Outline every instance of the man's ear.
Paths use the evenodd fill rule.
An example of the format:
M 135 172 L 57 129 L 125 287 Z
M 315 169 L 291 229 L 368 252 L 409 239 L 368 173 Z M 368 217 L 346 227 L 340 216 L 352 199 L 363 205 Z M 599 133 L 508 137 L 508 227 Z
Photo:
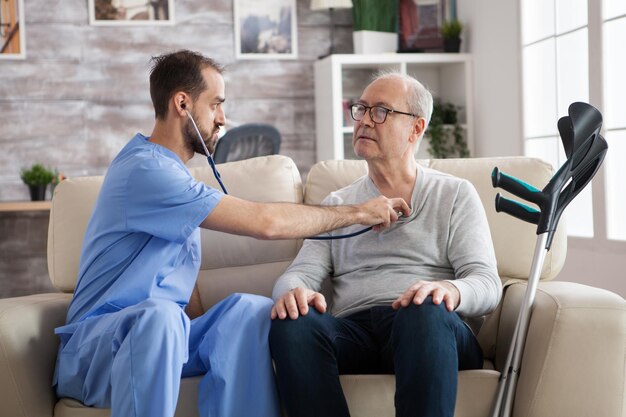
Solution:
M 422 117 L 416 117 L 412 127 L 413 129 L 410 136 L 410 143 L 414 143 L 418 141 L 420 137 L 422 137 L 425 130 L 426 120 Z
M 172 97 L 171 102 L 177 114 L 181 116 L 186 117 L 186 110 L 190 110 L 190 97 L 186 93 L 182 92 L 176 92 Z

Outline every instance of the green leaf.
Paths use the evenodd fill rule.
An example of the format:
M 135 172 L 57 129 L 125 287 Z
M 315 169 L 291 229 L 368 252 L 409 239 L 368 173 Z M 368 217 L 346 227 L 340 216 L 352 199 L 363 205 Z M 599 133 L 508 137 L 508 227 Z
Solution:
M 398 0 L 353 0 L 353 6 L 352 10 L 353 16 L 353 31 L 365 30 L 387 32 L 395 33 L 397 31 L 398 9 Z
M 440 29 L 443 39 L 455 39 L 459 38 L 463 27 L 460 21 L 456 20 L 450 21 L 444 21 Z
M 465 137 L 463 128 L 459 125 L 458 118 L 458 108 L 453 104 L 435 100 L 433 107 L 433 111 L 429 125 L 425 134 L 429 141 L 429 151 L 433 158 L 441 159 L 458 157 L 465 158 L 470 156 Z
M 54 172 L 46 168 L 40 163 L 35 163 L 32 167 L 28 169 L 24 168 L 21 171 L 21 178 L 23 182 L 27 185 L 48 185 L 53 181 L 54 177 Z

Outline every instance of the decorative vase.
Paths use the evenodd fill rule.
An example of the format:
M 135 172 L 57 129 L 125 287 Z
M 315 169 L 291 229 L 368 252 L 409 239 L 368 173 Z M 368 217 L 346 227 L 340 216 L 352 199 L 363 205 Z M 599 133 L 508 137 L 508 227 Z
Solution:
M 31 198 L 31 201 L 44 201 L 46 198 L 46 193 L 47 185 L 28 185 L 29 189 Z
M 460 48 L 461 40 L 460 38 L 449 38 L 443 40 L 444 52 L 451 52 L 456 53 L 460 52 Z
M 396 52 L 398 45 L 398 37 L 397 33 L 374 31 L 363 30 L 359 31 L 353 31 L 354 54 L 371 54 Z

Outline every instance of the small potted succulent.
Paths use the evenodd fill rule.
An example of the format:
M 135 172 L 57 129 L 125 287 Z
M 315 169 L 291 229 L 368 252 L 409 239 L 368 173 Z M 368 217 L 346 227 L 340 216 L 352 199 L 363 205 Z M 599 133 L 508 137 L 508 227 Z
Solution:
M 47 186 L 52 183 L 55 177 L 54 172 L 48 169 L 38 162 L 27 169 L 25 168 L 21 170 L 21 179 L 29 188 L 32 201 L 41 201 L 45 200 Z
M 459 52 L 460 48 L 461 40 L 460 35 L 462 31 L 463 27 L 460 21 L 456 20 L 444 21 L 440 29 L 444 44 L 444 52 Z

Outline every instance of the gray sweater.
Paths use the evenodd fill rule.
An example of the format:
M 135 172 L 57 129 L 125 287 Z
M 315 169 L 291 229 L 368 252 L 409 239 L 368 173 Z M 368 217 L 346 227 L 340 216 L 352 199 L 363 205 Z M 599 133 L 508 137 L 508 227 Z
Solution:
M 400 219 L 389 229 L 379 233 L 371 231 L 353 238 L 328 241 L 305 240 L 303 247 L 291 265 L 275 284 L 273 294 L 275 300 L 287 291 L 300 286 L 320 292 L 324 280 L 330 278 L 332 282 L 332 302 L 329 312 L 339 318 L 376 306 L 387 306 L 418 280 L 448 280 L 459 289 L 461 297 L 457 312 L 466 317 L 480 317 L 494 310 L 500 299 L 502 287 L 497 271 L 495 256 L 485 212 L 475 189 L 468 181 L 417 165 L 417 177 L 410 204 L 412 209 L 410 216 Z M 380 192 L 368 176 L 363 176 L 348 186 L 330 194 L 322 203 L 327 205 L 357 204 L 379 196 Z M 329 232 L 334 235 L 349 233 L 362 229 L 360 224 Z

